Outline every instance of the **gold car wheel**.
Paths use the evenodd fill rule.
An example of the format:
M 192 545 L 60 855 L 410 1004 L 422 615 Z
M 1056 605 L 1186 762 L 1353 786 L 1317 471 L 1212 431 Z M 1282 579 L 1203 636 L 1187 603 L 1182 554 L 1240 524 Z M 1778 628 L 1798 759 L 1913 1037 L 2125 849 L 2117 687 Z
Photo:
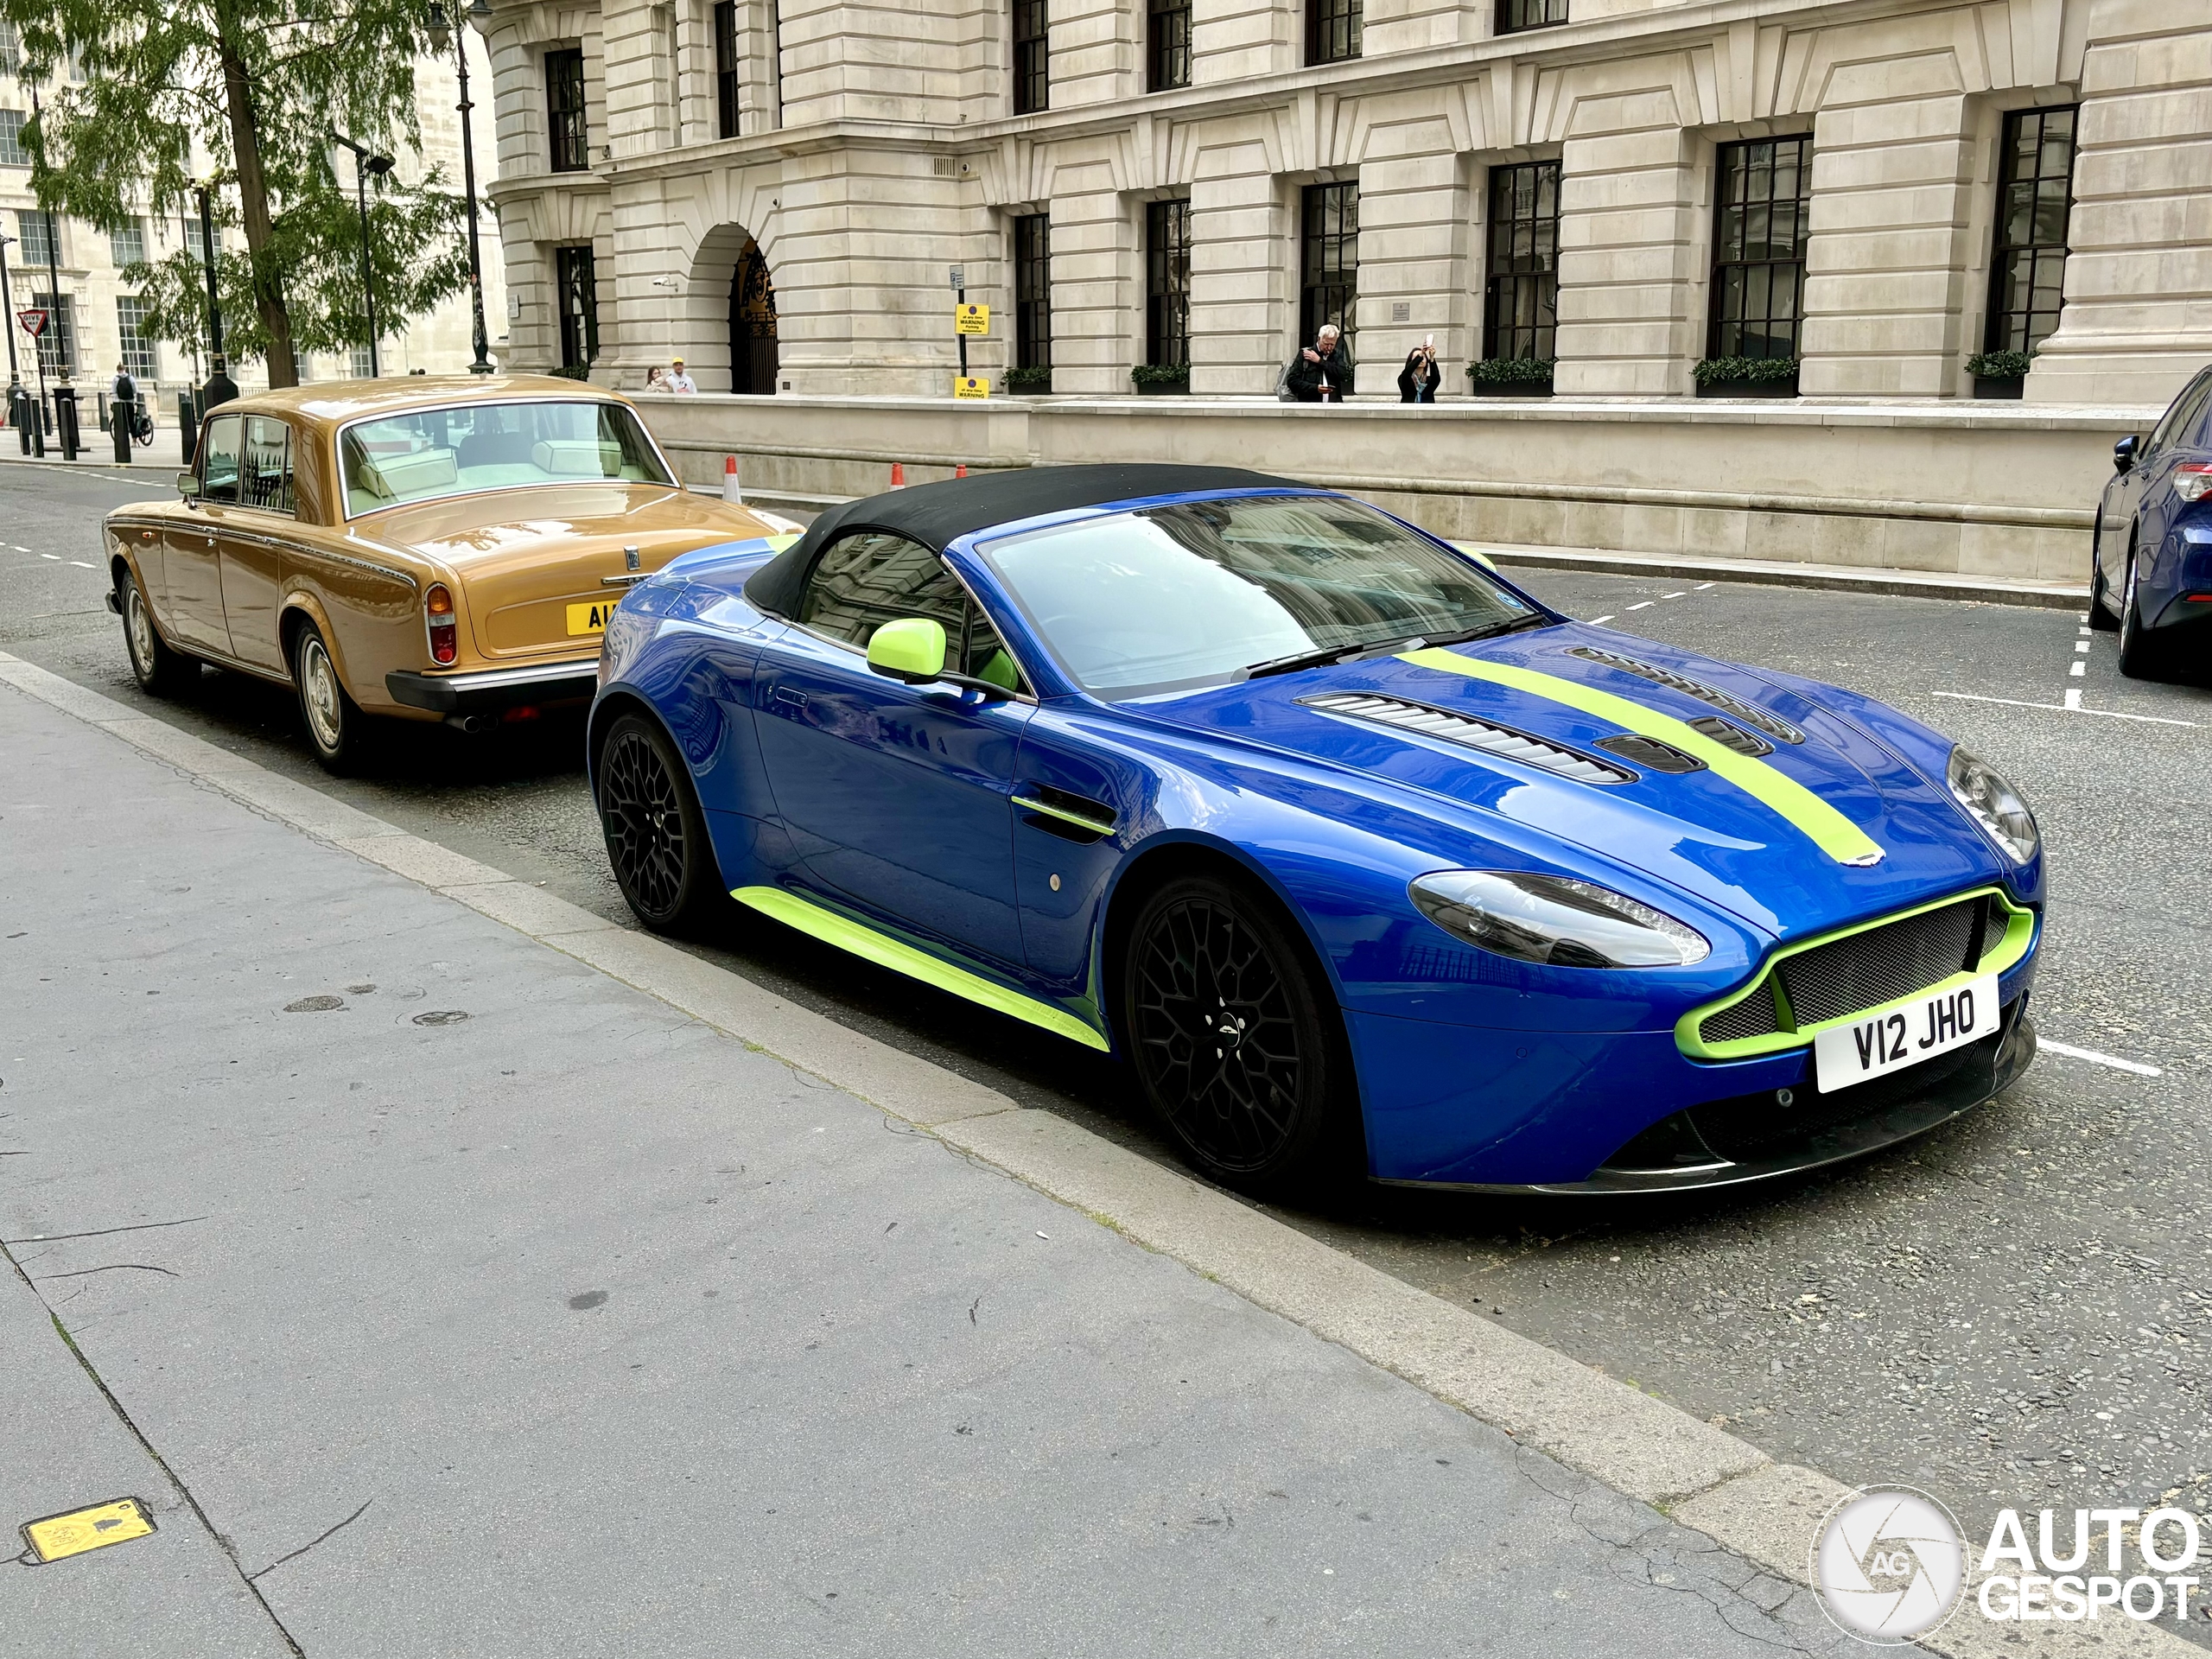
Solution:
M 298 658 L 302 708 L 313 740 L 326 754 L 338 753 L 345 741 L 345 721 L 337 676 L 321 639 L 311 634 L 302 643 Z
M 134 582 L 128 587 L 126 604 L 126 636 L 134 667 L 142 681 L 151 677 L 155 668 L 156 643 L 152 623 L 142 595 Z

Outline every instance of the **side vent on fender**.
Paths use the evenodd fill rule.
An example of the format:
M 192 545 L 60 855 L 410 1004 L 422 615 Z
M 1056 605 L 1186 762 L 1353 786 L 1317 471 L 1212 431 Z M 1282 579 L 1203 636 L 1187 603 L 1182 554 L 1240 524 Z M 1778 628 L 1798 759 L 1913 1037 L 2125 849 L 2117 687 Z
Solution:
M 1635 734 L 1625 734 L 1600 740 L 1597 746 L 1649 770 L 1668 774 L 1681 774 L 1706 769 L 1706 762 L 1659 741 Z
M 1421 734 L 1590 784 L 1612 785 L 1636 781 L 1636 773 L 1597 758 L 1533 735 L 1466 715 L 1397 698 L 1365 694 L 1322 694 L 1298 700 L 1301 705 L 1320 713 Z
M 1091 844 L 1114 833 L 1118 820 L 1112 808 L 1077 794 L 1033 782 L 1016 787 L 1011 804 L 1024 814 L 1024 821 L 1034 828 L 1078 844 Z
M 1714 715 L 1687 722 L 1689 728 L 1737 753 L 1755 759 L 1774 753 L 1773 745 L 1725 719 Z
M 1798 746 L 1805 741 L 1804 733 L 1787 721 L 1719 689 L 1652 664 L 1589 646 L 1571 647 L 1566 654 L 1603 664 L 1682 693 L 1720 709 L 1736 720 L 1780 742 Z

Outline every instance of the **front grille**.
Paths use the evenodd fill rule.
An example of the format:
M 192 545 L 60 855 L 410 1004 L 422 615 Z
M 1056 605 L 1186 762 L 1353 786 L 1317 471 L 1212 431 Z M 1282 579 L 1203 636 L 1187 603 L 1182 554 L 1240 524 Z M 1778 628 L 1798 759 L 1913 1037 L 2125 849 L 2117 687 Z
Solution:
M 1328 694 L 1300 699 L 1301 705 L 1320 712 L 1423 734 L 1587 783 L 1610 785 L 1635 781 L 1635 773 L 1550 741 L 1470 716 L 1398 698 L 1362 694 Z
M 1965 899 L 1882 925 L 1781 958 L 1771 976 L 1742 1001 L 1707 1016 L 1699 1025 L 1700 1036 L 1707 1044 L 1732 1042 L 1817 1025 L 1923 991 L 1961 971 L 1976 967 L 2003 936 L 2009 915 L 2001 900 L 1991 895 Z M 1770 993 L 1774 979 L 1778 979 L 1792 1019 L 1785 1027 Z
M 1685 694 L 1719 709 L 1776 741 L 1793 745 L 1803 743 L 1804 734 L 1785 720 L 1720 690 L 1667 669 L 1629 657 L 1589 646 L 1571 647 L 1567 654 L 1607 665 Z

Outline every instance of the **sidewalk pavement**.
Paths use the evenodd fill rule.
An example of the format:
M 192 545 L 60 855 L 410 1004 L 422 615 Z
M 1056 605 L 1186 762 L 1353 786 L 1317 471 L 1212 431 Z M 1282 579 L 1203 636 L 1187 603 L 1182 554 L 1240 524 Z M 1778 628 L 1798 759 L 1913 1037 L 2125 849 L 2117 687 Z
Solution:
M 127 1495 L 148 1503 L 159 1531 L 64 1561 L 0 1571 L 0 1654 L 1734 1654 L 1846 1647 L 1797 1586 L 912 1127 L 450 898 L 263 815 L 10 685 L 0 684 L 0 994 L 10 1013 L 0 1069 L 0 1484 L 5 1525 Z

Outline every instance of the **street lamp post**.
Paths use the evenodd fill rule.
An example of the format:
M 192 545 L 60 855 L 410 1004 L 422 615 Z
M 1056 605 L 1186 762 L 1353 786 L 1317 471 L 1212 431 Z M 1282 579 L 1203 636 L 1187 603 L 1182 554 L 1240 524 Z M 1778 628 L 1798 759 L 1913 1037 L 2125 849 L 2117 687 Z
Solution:
M 41 209 L 46 236 L 51 307 L 45 326 L 53 332 L 58 384 L 54 391 L 55 428 L 65 461 L 76 459 L 76 426 L 75 392 L 71 382 L 71 365 L 60 328 L 63 302 L 58 270 L 59 216 L 53 209 Z M 42 170 L 44 153 L 43 115 L 36 86 L 31 89 L 33 119 L 41 137 L 33 161 Z M 47 393 L 44 369 L 44 352 L 39 350 L 41 417 L 42 422 Z
M 27 397 L 21 385 L 16 338 L 18 327 L 9 289 L 5 249 L 17 239 L 0 233 L 0 331 L 6 332 L 9 351 L 10 380 L 7 394 L 9 416 L 17 423 L 21 452 L 43 457 L 42 414 L 38 410 L 26 410 L 22 406 Z
M 378 347 L 378 332 L 370 243 L 370 226 L 365 182 L 368 176 L 382 177 L 394 167 L 393 159 L 373 152 L 333 130 L 332 138 L 353 154 L 356 169 L 357 197 L 361 225 L 361 273 L 364 284 L 371 378 L 380 377 Z
M 207 410 L 238 397 L 238 389 L 227 372 L 218 287 L 216 255 L 210 186 L 194 187 L 203 239 L 202 251 L 209 306 L 209 375 L 202 388 L 200 408 L 203 424 Z
M 488 343 L 482 296 L 482 280 L 470 116 L 473 106 L 469 95 L 466 47 L 467 25 L 474 22 L 480 31 L 492 15 L 488 0 L 472 0 L 458 18 L 460 27 L 449 27 L 444 6 L 435 3 L 430 9 L 429 31 L 433 46 L 442 52 L 450 39 L 456 48 L 465 186 L 474 359 L 469 372 L 486 375 L 495 371 L 488 358 Z

